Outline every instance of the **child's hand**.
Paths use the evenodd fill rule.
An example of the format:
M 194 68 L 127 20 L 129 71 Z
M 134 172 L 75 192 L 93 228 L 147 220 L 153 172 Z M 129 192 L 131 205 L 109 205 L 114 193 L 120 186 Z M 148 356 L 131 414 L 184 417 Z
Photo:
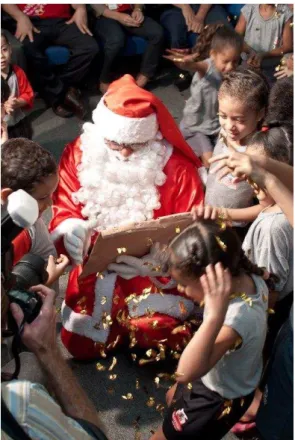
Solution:
M 264 56 L 264 54 L 260 53 L 253 53 L 255 52 L 251 53 L 246 63 L 252 67 L 256 68 L 260 68 L 262 60 L 263 60 Z
M 17 102 L 17 98 L 15 96 L 11 95 L 4 104 L 4 107 L 7 114 L 10 115 L 12 114 L 16 107 Z
M 204 219 L 205 220 L 210 219 L 216 221 L 218 217 L 219 213 L 219 208 L 213 207 L 208 205 L 204 206 L 203 203 L 201 204 L 193 207 L 191 211 L 192 216 L 194 221 L 196 221 L 200 219 Z
M 196 54 L 189 54 L 177 51 L 174 49 L 172 50 L 168 49 L 165 51 L 169 54 L 167 55 L 163 55 L 164 58 L 169 60 L 173 62 L 179 69 L 190 70 L 194 70 L 194 66 L 195 62 Z
M 69 264 L 69 260 L 67 256 L 66 256 L 62 254 L 55 261 L 55 259 L 51 254 L 48 259 L 48 264 L 46 270 L 48 274 L 48 279 L 45 286 L 49 286 L 53 284 L 64 272 L 66 268 Z
M 211 265 L 206 267 L 206 274 L 202 275 L 200 279 L 204 294 L 204 298 L 205 306 L 206 310 L 205 319 L 219 319 L 223 322 L 228 306 L 230 296 L 232 287 L 232 280 L 231 275 L 228 269 L 224 269 L 221 263 L 217 263 L 215 266 Z
M 292 76 L 294 74 L 293 70 L 290 69 L 285 65 L 277 72 L 273 75 L 278 79 L 281 79 Z

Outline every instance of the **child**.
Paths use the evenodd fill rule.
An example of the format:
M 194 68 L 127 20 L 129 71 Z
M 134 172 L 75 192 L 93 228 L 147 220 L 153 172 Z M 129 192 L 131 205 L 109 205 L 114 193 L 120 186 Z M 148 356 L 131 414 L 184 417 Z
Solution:
M 220 127 L 218 116 L 218 92 L 222 79 L 223 75 L 235 69 L 239 64 L 243 43 L 239 35 L 229 27 L 222 24 L 208 25 L 200 36 L 196 45 L 193 50 L 193 54 L 190 59 L 194 61 L 193 69 L 196 73 L 194 74 L 190 90 L 191 96 L 186 102 L 180 126 L 183 135 L 198 157 L 200 157 L 205 167 L 209 167 L 208 159 L 212 156 L 212 153 Z M 167 58 L 173 61 L 181 56 L 181 52 L 174 53 L 172 49 L 172 58 L 168 56 Z M 204 61 L 195 62 L 200 59 Z
M 270 300 L 269 304 L 271 308 L 275 308 L 276 312 L 274 316 L 276 323 L 275 334 L 289 314 L 293 298 L 293 230 L 285 215 L 270 195 L 265 191 L 260 189 L 256 196 L 261 204 L 262 202 L 265 207 L 250 227 L 243 244 L 243 248 L 248 257 L 253 263 L 266 268 L 266 270 L 275 274 L 278 278 L 273 290 L 270 294 Z M 269 122 L 267 129 L 254 135 L 250 142 L 247 150 L 247 154 L 254 155 L 256 154 L 265 155 L 273 159 L 290 164 L 293 159 L 293 128 L 292 124 L 283 124 L 275 122 Z
M 38 201 L 40 215 L 36 223 L 29 230 L 25 230 L 13 241 L 14 249 L 14 259 L 13 264 L 15 264 L 27 253 L 32 253 L 38 255 L 48 262 L 47 271 L 49 275 L 46 285 L 52 285 L 62 274 L 69 261 L 65 256 L 61 255 L 56 264 L 54 258 L 56 251 L 46 226 L 41 216 L 46 209 L 51 206 L 52 202 L 51 197 L 57 186 L 58 181 L 57 166 L 54 159 L 51 154 L 36 143 L 27 139 L 21 138 L 9 140 L 2 145 L 1 152 L 1 166 L 2 182 L 1 197 L 2 203 L 5 203 L 12 192 L 22 188 Z
M 8 85 L 6 81 L 1 77 L 1 145 L 8 140 L 8 131 L 7 124 L 4 119 L 6 114 L 5 105 L 10 95 L 10 90 Z
M 4 33 L 1 31 L 1 77 L 7 81 L 10 89 L 10 96 L 5 104 L 5 109 L 7 114 L 5 118 L 8 128 L 8 134 L 9 138 L 24 137 L 30 139 L 32 138 L 32 129 L 27 117 L 23 110 L 33 108 L 33 100 L 34 94 L 31 86 L 24 72 L 20 67 L 11 64 L 11 56 L 12 54 L 11 47 Z
M 240 152 L 245 152 L 248 141 L 254 133 L 261 127 L 268 101 L 269 88 L 267 83 L 263 76 L 253 70 L 249 69 L 238 68 L 237 70 L 226 75 L 222 83 L 218 94 L 219 106 L 219 119 L 221 127 L 220 135 L 217 143 L 214 149 L 214 156 L 234 149 Z M 247 223 L 253 221 L 257 216 L 261 209 L 259 206 L 252 206 L 254 193 L 253 188 L 245 181 L 234 183 L 233 176 L 229 173 L 220 180 L 218 174 L 214 173 L 215 165 L 211 165 L 207 181 L 205 197 L 205 204 L 211 206 L 238 209 L 239 215 L 232 219 L 242 240 L 245 236 Z
M 294 101 L 293 96 L 294 95 L 293 78 L 287 77 L 276 82 L 270 91 L 268 109 L 265 124 L 267 125 L 268 121 L 278 121 L 282 123 L 293 123 L 293 105 Z
M 261 277 L 263 270 L 251 264 L 242 250 L 240 240 L 232 228 L 221 229 L 217 223 L 211 220 L 200 220 L 188 227 L 172 241 L 169 247 L 169 266 L 171 274 L 185 294 L 199 303 L 205 302 L 204 320 L 182 354 L 176 371 L 177 383 L 167 394 L 169 408 L 161 428 L 153 435 L 152 440 L 170 440 L 179 438 L 216 440 L 222 438 L 246 410 L 251 402 L 255 389 L 259 382 L 262 371 L 262 351 L 266 334 L 268 288 Z
M 240 34 L 244 36 L 245 45 L 243 50 L 249 55 L 248 63 L 254 67 L 260 67 L 262 60 L 273 57 L 280 56 L 286 53 L 293 51 L 293 29 L 291 24 L 293 13 L 286 4 L 255 4 L 257 5 L 247 4 L 242 8 L 240 17 L 235 29 Z

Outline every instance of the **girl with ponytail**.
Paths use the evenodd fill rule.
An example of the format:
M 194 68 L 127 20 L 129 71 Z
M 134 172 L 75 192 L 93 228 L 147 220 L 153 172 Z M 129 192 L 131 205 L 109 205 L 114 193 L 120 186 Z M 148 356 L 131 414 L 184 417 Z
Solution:
M 250 405 L 262 373 L 262 353 L 267 327 L 268 289 L 263 277 L 265 272 L 250 262 L 242 249 L 240 239 L 234 230 L 221 222 L 205 218 L 204 211 L 199 219 L 180 233 L 170 244 L 167 250 L 167 265 L 172 276 L 179 285 L 179 290 L 199 304 L 204 303 L 204 317 L 203 322 L 181 355 L 175 376 L 177 382 L 167 393 L 168 410 L 161 428 L 153 435 L 152 440 L 171 440 L 180 438 L 195 439 L 200 438 L 216 440 L 221 439 L 241 417 Z
M 181 123 L 180 128 L 185 138 L 198 157 L 200 157 L 205 167 L 209 167 L 208 160 L 211 156 L 220 128 L 218 117 L 218 99 L 217 95 L 223 76 L 227 73 L 237 68 L 239 62 L 243 44 L 241 37 L 230 27 L 220 23 L 211 25 L 207 25 L 201 33 L 195 46 L 189 55 L 185 49 L 175 49 L 167 50 L 168 54 L 164 57 L 173 62 L 182 69 L 193 70 L 194 74 L 190 88 L 191 96 L 186 102 Z

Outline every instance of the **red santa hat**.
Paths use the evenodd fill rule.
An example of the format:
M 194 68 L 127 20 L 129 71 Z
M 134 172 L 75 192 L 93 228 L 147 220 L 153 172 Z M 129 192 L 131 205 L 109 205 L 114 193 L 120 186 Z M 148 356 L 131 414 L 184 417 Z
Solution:
M 153 94 L 137 86 L 135 79 L 129 75 L 125 75 L 118 80 L 112 83 L 93 113 L 93 120 L 95 124 L 99 126 L 99 131 L 104 138 L 122 144 L 127 144 L 142 143 L 156 138 L 158 132 L 175 148 L 194 162 L 197 167 L 201 167 L 202 163 L 197 157 L 191 148 L 186 142 L 173 118 L 163 103 Z

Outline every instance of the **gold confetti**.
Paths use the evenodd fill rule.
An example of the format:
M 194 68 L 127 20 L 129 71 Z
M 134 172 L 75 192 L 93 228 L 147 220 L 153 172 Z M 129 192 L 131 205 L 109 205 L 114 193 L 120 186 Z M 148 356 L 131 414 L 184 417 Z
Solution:
M 275 314 L 275 311 L 273 309 L 269 308 L 267 310 L 268 315 L 269 314 Z
M 116 366 L 117 362 L 117 361 L 116 357 L 113 357 L 112 363 L 109 368 L 109 369 L 107 370 L 112 371 L 115 366 Z
M 119 254 L 126 253 L 127 249 L 124 247 L 120 248 L 117 248 L 117 251 Z
M 153 397 L 149 397 L 149 398 L 146 403 L 147 406 L 149 407 L 153 407 L 155 404 L 155 398 Z
M 104 305 L 107 301 L 107 300 L 106 296 L 103 296 L 101 300 L 101 305 Z
M 180 377 L 184 376 L 184 373 L 179 372 L 175 372 L 175 377 Z
M 111 374 L 110 376 L 109 374 L 109 379 L 113 381 L 116 380 L 117 376 L 117 374 Z
M 221 414 L 218 418 L 218 420 L 225 416 L 226 415 L 230 414 L 232 407 L 232 400 L 229 400 L 224 402 L 224 406 L 225 408 Z
M 86 309 L 82 309 L 80 312 L 80 314 L 87 314 L 87 310 Z
M 157 388 L 159 388 L 160 380 L 160 378 L 156 376 L 154 379 L 154 381 L 156 385 Z
M 153 321 L 151 324 L 150 322 L 150 326 L 154 329 L 156 329 L 158 325 L 158 320 Z
M 158 355 L 161 360 L 164 360 L 165 358 L 165 346 L 162 344 L 160 343 L 159 342 L 158 347 L 160 351 L 159 355 Z
M 56 307 L 56 312 L 59 313 L 60 313 L 61 309 L 61 307 Z
M 188 312 L 188 311 L 183 301 L 180 301 L 179 303 L 179 307 L 181 314 L 187 314 Z
M 192 383 L 188 383 L 187 386 L 188 389 L 191 390 L 192 390 L 193 386 L 192 387 Z
M 268 299 L 266 295 L 264 293 L 263 295 L 262 298 L 263 296 L 263 301 L 266 302 L 267 302 Z
M 129 348 L 133 348 L 136 344 L 137 343 L 137 339 L 135 337 L 135 333 L 133 332 L 131 332 L 129 336 L 130 336 L 130 341 Z
M 134 293 L 130 295 L 124 300 L 127 305 L 130 301 L 135 300 L 134 302 L 138 302 L 134 299 L 136 299 L 137 295 Z
M 180 326 L 179 326 L 172 330 L 171 334 L 174 335 L 179 333 L 183 331 L 186 331 L 187 327 L 186 329 L 186 325 L 182 325 Z
M 177 351 L 173 352 L 172 350 L 172 355 L 174 359 L 180 359 L 181 355 L 182 354 L 175 352 Z
M 137 378 L 136 380 L 136 389 L 139 390 L 140 388 L 139 380 Z
M 100 363 L 96 363 L 96 369 L 99 371 L 105 371 L 106 367 L 104 366 Z
M 87 297 L 85 296 L 83 296 L 79 301 L 78 299 L 77 305 L 81 305 L 82 303 L 86 301 Z
M 157 376 L 157 377 L 162 378 L 165 380 L 170 380 L 170 376 L 171 378 L 170 374 L 166 373 L 159 373 Z
M 233 350 L 238 350 L 236 349 L 240 348 L 241 345 L 243 341 L 241 337 L 237 337 L 239 338 L 235 341 L 234 345 Z
M 293 22 L 291 22 L 290 25 L 290 27 L 293 27 Z
M 202 300 L 199 305 L 200 308 L 203 308 L 205 304 L 204 300 L 203 302 Z
M 185 78 L 184 74 L 180 73 L 182 74 L 179 74 L 179 78 L 183 79 L 184 78 Z
M 94 328 L 97 330 L 100 330 L 100 323 L 96 323 L 93 327 Z
M 127 393 L 127 395 L 122 395 L 122 398 L 125 400 L 133 400 L 133 396 L 132 393 Z
M 159 412 L 161 412 L 165 410 L 165 406 L 162 404 L 157 404 L 156 406 L 156 410 Z
M 96 277 L 100 279 L 104 279 L 104 274 L 101 272 L 97 272 L 96 275 Z
M 155 358 L 157 354 L 157 353 L 154 349 L 150 349 L 146 351 L 146 355 L 150 358 Z
M 144 294 L 151 293 L 152 287 L 148 287 L 148 288 L 143 289 L 142 294 Z
M 154 362 L 154 359 L 140 359 L 139 361 L 139 365 L 142 366 L 148 363 L 153 362 Z
M 100 356 L 104 358 L 108 357 L 107 356 L 103 347 L 102 349 L 101 347 L 100 352 Z
M 219 236 L 215 236 L 215 238 L 219 246 L 223 252 L 226 252 L 227 250 L 227 245 L 221 240 Z
M 114 341 L 107 346 L 107 349 L 110 349 L 115 348 L 115 347 L 121 338 L 121 337 L 122 336 L 118 335 L 115 340 L 116 341 Z
M 244 398 L 241 398 L 241 403 L 240 401 L 241 407 L 243 407 L 245 402 Z
M 135 362 L 137 358 L 137 355 L 134 353 L 132 353 L 131 356 L 133 361 Z
M 117 295 L 115 295 L 113 299 L 113 303 L 116 305 L 119 303 L 120 299 L 121 298 Z
M 147 246 L 149 246 L 149 247 L 153 245 L 153 241 L 149 236 L 146 240 Z
M 106 314 L 106 312 L 104 312 L 102 318 L 102 323 L 103 327 L 105 330 L 111 325 L 112 325 L 113 322 L 111 316 Z
M 180 229 L 181 228 L 177 227 L 176 226 L 175 231 L 178 235 L 180 233 Z

